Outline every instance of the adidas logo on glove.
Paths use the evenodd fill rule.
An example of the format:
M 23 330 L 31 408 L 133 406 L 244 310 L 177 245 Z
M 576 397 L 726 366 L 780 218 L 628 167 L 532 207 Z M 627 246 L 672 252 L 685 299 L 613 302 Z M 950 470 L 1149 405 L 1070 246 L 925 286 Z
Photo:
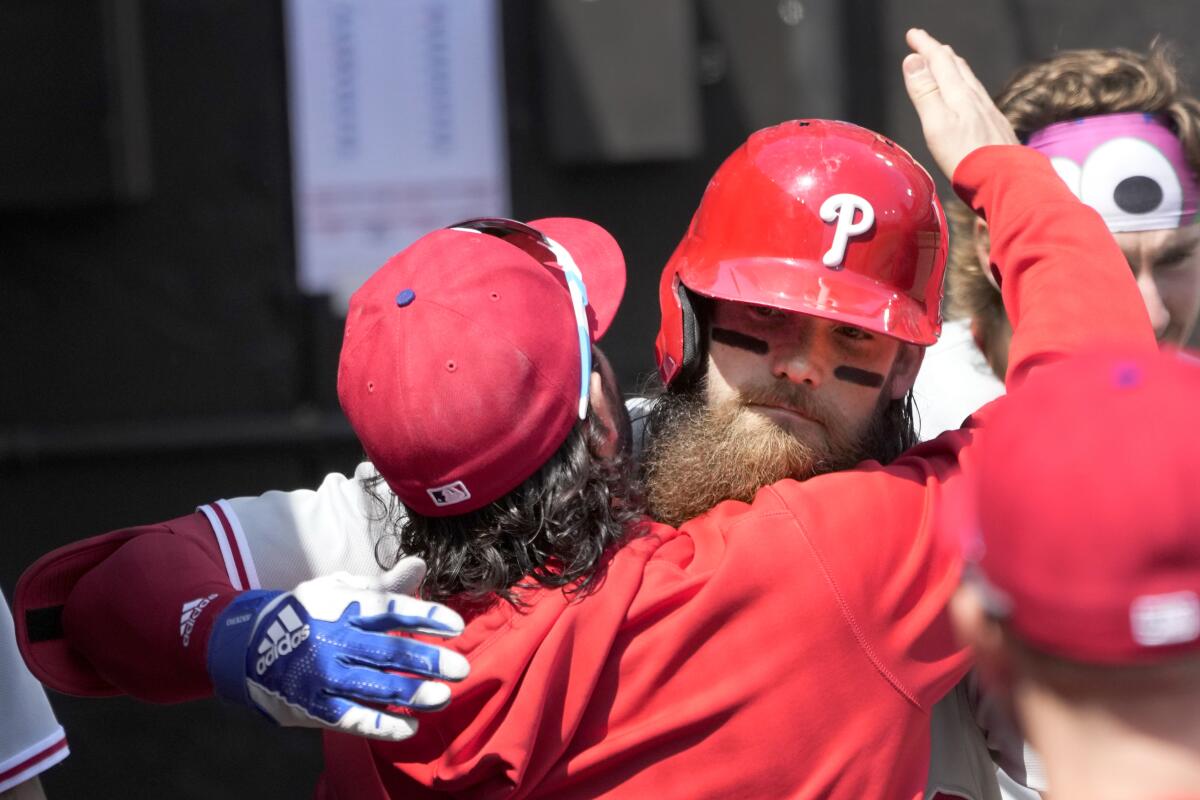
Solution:
M 261 676 L 279 657 L 288 655 L 310 636 L 310 626 L 302 622 L 291 604 L 285 606 L 268 628 L 265 636 L 260 642 L 257 648 L 259 655 L 256 664 L 256 673 Z

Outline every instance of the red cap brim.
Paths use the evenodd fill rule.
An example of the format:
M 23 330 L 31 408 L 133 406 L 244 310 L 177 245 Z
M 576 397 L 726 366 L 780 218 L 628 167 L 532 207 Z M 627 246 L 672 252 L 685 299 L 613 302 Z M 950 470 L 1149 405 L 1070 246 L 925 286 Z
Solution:
M 593 341 L 600 339 L 608 329 L 619 307 L 625 289 L 626 277 L 624 257 L 615 239 L 599 225 L 578 218 L 544 218 L 526 223 L 561 245 L 571 254 L 582 274 L 586 285 L 589 305 L 595 317 Z

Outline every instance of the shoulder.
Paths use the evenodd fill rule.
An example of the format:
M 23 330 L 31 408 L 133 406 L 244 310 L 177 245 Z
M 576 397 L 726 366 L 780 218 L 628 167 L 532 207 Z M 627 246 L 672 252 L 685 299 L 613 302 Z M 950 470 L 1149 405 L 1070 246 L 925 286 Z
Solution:
M 378 522 L 382 524 L 392 497 L 386 486 L 380 482 L 376 498 L 365 486 L 377 474 L 372 465 L 364 461 L 352 475 L 329 474 L 316 489 L 267 492 L 261 495 L 220 500 L 200 508 L 209 519 L 231 574 L 246 574 L 246 588 L 288 588 L 307 579 L 339 570 L 370 576 L 382 571 L 375 558 L 375 545 L 380 533 Z
M 932 494 L 947 473 L 953 469 L 954 455 L 951 450 L 936 448 L 919 455 L 905 455 L 887 467 L 870 460 L 850 469 L 829 473 L 804 481 L 785 480 L 769 486 L 759 494 L 773 495 L 776 507 L 793 515 L 810 533 L 824 539 L 832 538 L 827 533 L 850 527 L 858 529 L 860 537 L 871 538 L 890 536 L 893 531 L 910 529 L 925 517 Z

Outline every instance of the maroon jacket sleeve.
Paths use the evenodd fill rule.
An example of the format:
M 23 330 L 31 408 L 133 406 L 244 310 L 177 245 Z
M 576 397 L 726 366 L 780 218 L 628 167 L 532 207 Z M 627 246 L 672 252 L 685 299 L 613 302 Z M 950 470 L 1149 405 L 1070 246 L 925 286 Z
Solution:
M 196 513 L 162 523 L 122 530 L 78 542 L 47 554 L 27 570 L 17 588 L 27 620 L 54 618 L 53 624 L 18 625 L 22 651 L 36 676 L 50 687 L 67 693 L 87 695 L 124 694 L 155 702 L 176 702 L 209 695 L 212 690 L 205 666 L 208 635 L 216 615 L 238 594 L 230 585 L 212 528 L 204 514 Z

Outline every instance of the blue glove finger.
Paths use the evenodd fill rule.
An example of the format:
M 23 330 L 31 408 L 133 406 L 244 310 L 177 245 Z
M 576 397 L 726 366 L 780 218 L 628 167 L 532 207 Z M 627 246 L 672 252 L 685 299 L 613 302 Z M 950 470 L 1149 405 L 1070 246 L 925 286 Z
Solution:
M 461 680 L 469 673 L 469 666 L 465 658 L 454 651 L 408 638 L 385 635 L 348 628 L 338 633 L 337 637 L 342 649 L 338 659 L 343 662 L 377 668 L 409 672 L 428 677 L 450 680 Z
M 324 691 L 330 695 L 373 704 L 386 704 L 430 711 L 441 709 L 449 703 L 451 695 L 449 687 L 443 684 L 406 676 L 392 674 L 364 667 L 349 667 L 327 678 Z

